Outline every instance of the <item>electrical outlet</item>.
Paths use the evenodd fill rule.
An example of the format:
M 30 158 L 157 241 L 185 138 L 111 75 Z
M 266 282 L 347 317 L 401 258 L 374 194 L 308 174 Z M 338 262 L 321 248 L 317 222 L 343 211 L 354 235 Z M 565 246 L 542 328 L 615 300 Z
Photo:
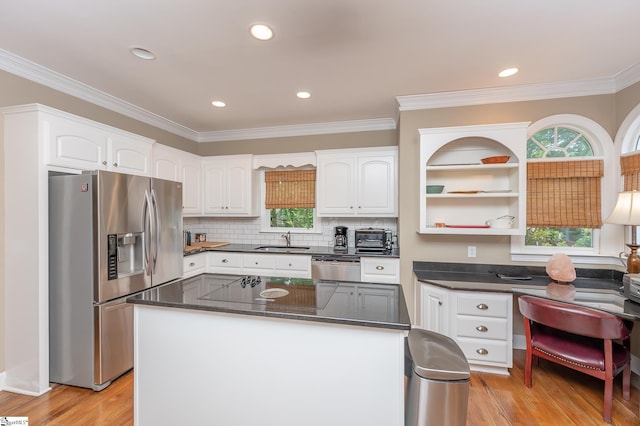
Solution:
M 468 246 L 468 250 L 467 257 L 471 258 L 475 258 L 476 256 L 476 246 Z

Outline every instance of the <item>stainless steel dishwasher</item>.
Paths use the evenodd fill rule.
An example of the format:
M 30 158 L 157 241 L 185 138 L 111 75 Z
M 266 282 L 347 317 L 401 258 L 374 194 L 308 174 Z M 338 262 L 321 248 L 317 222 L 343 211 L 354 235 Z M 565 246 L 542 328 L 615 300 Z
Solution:
M 334 255 L 328 254 L 326 255 L 316 255 L 312 256 L 311 266 L 312 278 L 320 280 L 355 281 L 360 281 L 361 274 L 360 269 L 360 257 L 352 255 Z

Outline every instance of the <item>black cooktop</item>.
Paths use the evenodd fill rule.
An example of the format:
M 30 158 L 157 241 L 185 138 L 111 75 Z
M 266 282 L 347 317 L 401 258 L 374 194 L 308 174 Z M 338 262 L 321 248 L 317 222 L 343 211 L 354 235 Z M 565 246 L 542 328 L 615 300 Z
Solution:
M 336 282 L 323 282 L 318 286 L 312 279 L 251 276 L 243 276 L 225 284 L 199 297 L 200 300 L 216 301 L 256 305 L 262 305 L 268 308 L 285 307 L 314 311 L 324 309 L 338 286 Z

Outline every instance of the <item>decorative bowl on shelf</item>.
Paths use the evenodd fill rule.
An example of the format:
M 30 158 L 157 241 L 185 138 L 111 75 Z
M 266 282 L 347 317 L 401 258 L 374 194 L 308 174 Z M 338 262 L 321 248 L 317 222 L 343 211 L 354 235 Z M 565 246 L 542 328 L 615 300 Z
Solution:
M 426 188 L 426 193 L 429 194 L 437 194 L 442 193 L 443 189 L 444 189 L 444 185 L 427 185 Z
M 508 162 L 510 158 L 510 156 L 494 156 L 490 157 L 487 157 L 480 160 L 484 164 L 500 164 Z

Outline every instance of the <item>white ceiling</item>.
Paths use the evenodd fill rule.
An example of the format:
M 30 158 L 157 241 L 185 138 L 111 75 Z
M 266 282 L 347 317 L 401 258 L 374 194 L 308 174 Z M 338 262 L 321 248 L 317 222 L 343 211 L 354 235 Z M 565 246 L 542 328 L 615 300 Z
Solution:
M 415 95 L 440 96 L 444 93 L 506 87 L 544 87 L 550 83 L 599 87 L 602 92 L 620 90 L 620 77 L 640 68 L 640 1 L 636 0 L 270 0 L 124 0 L 95 1 L 77 0 L 23 0 L 2 2 L 0 9 L 0 68 L 95 102 L 196 140 L 216 140 L 249 134 L 250 129 L 275 134 L 277 129 L 343 123 L 382 128 L 393 127 L 399 103 L 415 101 Z M 248 26 L 257 22 L 270 24 L 276 33 L 274 39 L 267 42 L 251 39 Z M 157 59 L 144 62 L 128 53 L 131 46 L 141 46 L 156 53 Z M 516 66 L 521 72 L 504 80 L 496 76 L 499 70 Z M 297 90 L 311 91 L 312 97 L 306 101 L 295 97 Z M 225 100 L 227 108 L 213 108 L 211 100 Z

